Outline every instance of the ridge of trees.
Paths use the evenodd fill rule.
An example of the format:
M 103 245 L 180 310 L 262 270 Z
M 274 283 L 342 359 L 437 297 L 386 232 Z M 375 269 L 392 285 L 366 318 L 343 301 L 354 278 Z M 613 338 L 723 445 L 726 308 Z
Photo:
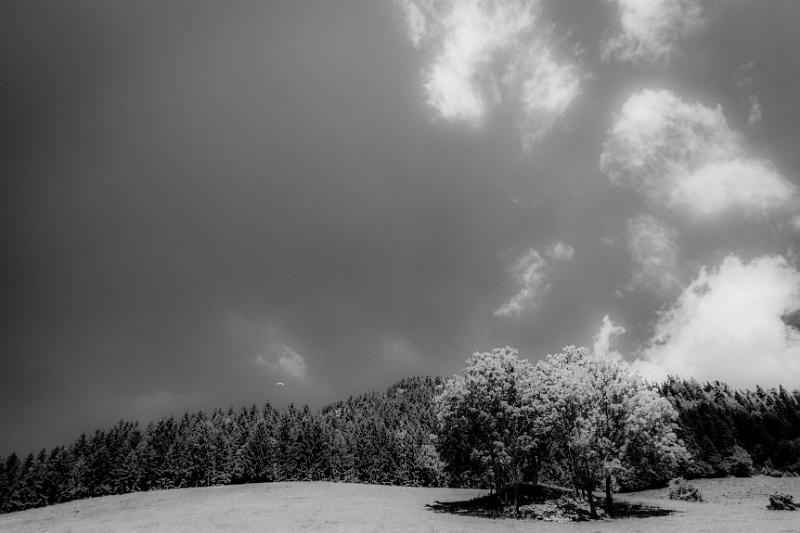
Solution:
M 21 457 L 13 453 L 0 461 L 0 512 L 8 512 L 89 497 L 159 489 L 272 481 L 321 480 L 421 486 L 488 487 L 487 479 L 457 465 L 445 464 L 440 457 L 444 443 L 437 438 L 437 419 L 433 400 L 445 382 L 440 378 L 422 377 L 402 379 L 382 393 L 372 392 L 333 403 L 316 411 L 291 405 L 279 410 L 269 404 L 257 407 L 186 413 L 179 417 L 167 417 L 143 426 L 126 420 L 62 446 Z M 683 473 L 687 477 L 709 477 L 741 473 L 737 468 L 751 458 L 753 467 L 800 474 L 800 390 L 791 392 L 783 388 L 740 390 L 719 382 L 707 383 L 671 378 L 659 386 L 659 393 L 678 410 L 677 433 L 693 456 Z M 623 489 L 665 484 L 667 480 L 641 470 L 632 478 L 618 480 Z M 540 477 L 557 477 L 559 473 L 542 470 Z

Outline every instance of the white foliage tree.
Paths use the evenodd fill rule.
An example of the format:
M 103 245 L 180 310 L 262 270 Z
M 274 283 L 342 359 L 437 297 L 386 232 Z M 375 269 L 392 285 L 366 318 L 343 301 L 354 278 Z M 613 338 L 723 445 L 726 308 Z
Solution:
M 570 473 L 574 486 L 587 494 L 592 515 L 597 515 L 592 492 L 599 482 L 605 481 L 606 499 L 609 512 L 613 512 L 613 478 L 644 467 L 668 472 L 688 457 L 688 452 L 675 434 L 677 414 L 671 404 L 634 372 L 626 362 L 618 357 L 591 354 L 584 348 L 569 346 L 560 353 L 550 356 L 536 366 L 540 386 L 537 391 L 541 408 L 549 414 L 550 435 L 554 459 L 563 462 Z
M 499 496 L 506 498 L 510 489 L 514 489 L 514 501 L 516 506 L 516 487 L 526 473 L 535 475 L 538 464 L 537 450 L 541 443 L 538 437 L 541 428 L 537 424 L 537 412 L 533 404 L 534 368 L 527 360 L 520 359 L 517 350 L 508 347 L 482 353 L 475 353 L 466 363 L 463 375 L 456 375 L 447 381 L 435 399 L 439 431 L 439 445 L 442 456 L 451 463 L 467 463 L 491 482 Z

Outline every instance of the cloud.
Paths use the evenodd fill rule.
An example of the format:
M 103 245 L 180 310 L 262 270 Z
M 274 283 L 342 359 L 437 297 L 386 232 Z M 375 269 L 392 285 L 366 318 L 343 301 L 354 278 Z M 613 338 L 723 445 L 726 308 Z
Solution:
M 790 223 L 792 227 L 795 231 L 800 232 L 800 214 L 793 216 L 790 222 Z
M 416 345 L 407 338 L 401 335 L 391 335 L 382 340 L 378 347 L 377 352 L 378 357 L 374 360 L 375 364 L 380 366 L 386 372 L 398 377 L 409 375 L 414 375 L 425 372 L 426 364 L 426 360 L 422 355 Z
M 422 11 L 415 3 L 408 1 L 399 2 L 405 18 L 409 40 L 411 41 L 415 48 L 419 48 L 427 33 L 427 23 L 425 14 Z
M 305 357 L 287 343 L 286 336 L 275 324 L 268 321 L 252 320 L 239 314 L 234 314 L 229 317 L 226 324 L 226 328 L 230 334 L 243 344 L 252 362 L 259 366 L 267 368 L 270 372 L 293 378 L 299 381 L 307 380 L 309 372 Z
M 524 148 L 529 148 L 542 137 L 568 108 L 574 99 L 578 97 L 581 91 L 580 86 L 583 75 L 575 64 L 559 64 L 554 60 L 551 50 L 545 46 L 533 46 L 515 67 L 516 73 L 506 80 L 519 82 L 520 99 L 522 111 L 521 128 Z
M 654 203 L 685 212 L 696 217 L 712 217 L 728 211 L 742 212 L 750 216 L 764 216 L 774 210 L 791 206 L 796 198 L 796 188 L 767 161 L 749 157 L 740 135 L 729 127 L 720 107 L 710 108 L 698 103 L 685 102 L 668 90 L 644 90 L 633 95 L 625 102 L 610 131 L 601 155 L 600 167 L 613 184 L 634 189 Z
M 620 16 L 621 32 L 604 44 L 603 55 L 605 59 L 613 57 L 621 61 L 656 63 L 668 61 L 677 40 L 702 24 L 702 10 L 697 0 L 610 0 L 618 6 Z
M 298 380 L 303 381 L 307 378 L 307 366 L 304 357 L 292 348 L 284 343 L 272 341 L 270 344 L 269 354 L 260 354 L 255 358 L 255 362 L 260 365 L 265 366 L 274 372 L 293 377 Z
M 569 260 L 573 259 L 575 251 L 573 247 L 561 241 L 556 241 L 546 249 L 545 254 L 552 259 L 557 260 Z
M 604 315 L 601 327 L 593 338 L 593 353 L 604 356 L 621 357 L 618 351 L 611 351 L 611 344 L 615 337 L 623 334 L 627 331 L 624 327 L 617 325 L 610 319 L 608 315 Z
M 678 233 L 675 229 L 662 223 L 651 215 L 640 215 L 628 220 L 628 248 L 631 255 L 633 272 L 631 282 L 631 288 L 637 287 L 651 290 L 661 295 L 670 294 L 682 287 L 678 274 L 679 249 L 677 243 Z
M 751 213 L 766 214 L 772 210 L 789 204 L 789 200 L 795 196 L 794 186 L 772 167 L 770 161 L 751 159 L 733 159 L 733 160 L 709 163 L 679 180 L 675 183 L 669 201 L 673 205 L 686 206 L 694 213 L 704 217 L 709 217 L 730 209 L 738 209 Z
M 710 271 L 701 268 L 699 275 L 683 292 L 674 304 L 658 320 L 653 336 L 634 365 L 647 378 L 657 380 L 669 374 L 705 380 L 722 380 L 736 387 L 769 386 L 784 385 L 790 388 L 800 387 L 800 332 L 783 321 L 786 316 L 800 308 L 800 272 L 780 256 L 762 256 L 748 263 L 735 256 L 727 256 L 719 267 Z
M 477 128 L 494 105 L 507 100 L 519 106 L 521 131 L 525 147 L 539 139 L 580 93 L 580 85 L 583 75 L 576 65 L 557 61 L 546 30 L 539 23 L 539 6 L 537 1 L 509 0 L 504 1 L 452 0 L 442 2 L 401 0 L 409 39 L 416 48 L 424 50 L 429 56 L 429 64 L 424 68 L 423 87 L 427 102 L 442 120 L 468 123 Z
M 746 102 L 748 107 L 748 123 L 751 127 L 756 125 L 763 120 L 763 114 L 759 99 L 753 90 L 754 80 L 752 72 L 755 66 L 755 62 L 750 62 L 741 66 L 737 71 L 735 75 L 736 85 L 743 98 Z
M 550 285 L 546 270 L 546 263 L 537 250 L 530 249 L 520 257 L 510 270 L 515 281 L 520 287 L 519 291 L 513 297 L 494 312 L 495 316 L 504 317 L 519 315 L 524 311 L 535 306 L 540 296 L 549 289 Z

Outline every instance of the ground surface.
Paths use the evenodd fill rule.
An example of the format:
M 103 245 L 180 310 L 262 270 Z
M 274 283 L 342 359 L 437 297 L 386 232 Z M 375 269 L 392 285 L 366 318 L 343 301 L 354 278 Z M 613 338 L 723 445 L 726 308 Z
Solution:
M 668 501 L 665 489 L 620 495 L 619 499 L 674 510 L 669 516 L 575 523 L 552 523 L 503 519 L 495 520 L 433 512 L 427 505 L 440 501 L 467 500 L 485 493 L 476 490 L 412 488 L 333 483 L 282 483 L 159 491 L 90 499 L 0 516 L 0 531 L 38 532 L 59 531 L 91 532 L 128 531 L 156 532 L 255 531 L 511 531 L 572 533 L 619 532 L 800 532 L 800 512 L 767 511 L 765 507 L 770 493 L 777 491 L 791 493 L 796 501 L 800 500 L 800 478 L 771 478 L 758 476 L 750 479 L 695 480 L 707 501 L 703 504 Z

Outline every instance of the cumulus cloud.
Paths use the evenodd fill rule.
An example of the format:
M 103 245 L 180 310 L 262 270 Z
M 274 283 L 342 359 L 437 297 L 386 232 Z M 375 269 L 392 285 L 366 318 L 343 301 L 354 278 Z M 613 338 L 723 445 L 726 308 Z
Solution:
M 702 24 L 702 10 L 697 0 L 609 0 L 618 5 L 621 30 L 619 34 L 606 42 L 604 46 L 603 54 L 606 59 L 613 57 L 621 61 L 657 63 L 668 61 L 677 41 L 688 33 Z
M 508 301 L 495 311 L 495 316 L 504 317 L 518 315 L 527 309 L 534 307 L 539 299 L 550 287 L 546 270 L 547 264 L 536 249 L 530 249 L 517 260 L 511 269 L 511 273 L 515 281 L 519 286 L 519 291 Z
M 698 217 L 709 217 L 733 210 L 752 216 L 763 216 L 774 210 L 791 206 L 796 199 L 796 187 L 777 171 L 768 161 L 750 157 L 739 134 L 729 127 L 720 107 L 710 108 L 698 103 L 686 102 L 667 90 L 644 90 L 633 95 L 625 102 L 610 131 L 601 155 L 600 167 L 613 184 L 637 190 L 652 202 L 683 211 Z
M 721 380 L 738 387 L 785 385 L 790 388 L 800 387 L 800 332 L 783 319 L 800 308 L 800 272 L 781 256 L 763 256 L 748 262 L 729 255 L 718 268 L 709 271 L 704 268 L 670 308 L 660 316 L 653 336 L 634 365 L 647 379 L 658 380 L 669 374 L 705 380 Z
M 575 251 L 573 247 L 561 241 L 556 241 L 547 248 L 545 252 L 548 257 L 555 260 L 560 260 L 564 261 L 573 259 Z
M 603 356 L 622 357 L 616 350 L 612 351 L 611 348 L 612 343 L 616 337 L 621 335 L 627 332 L 625 328 L 616 324 L 610 319 L 608 315 L 605 315 L 600 328 L 593 338 L 593 353 Z
M 670 204 L 689 207 L 694 213 L 707 217 L 712 216 L 732 207 L 756 213 L 766 213 L 787 203 L 795 195 L 793 185 L 774 169 L 769 161 L 753 159 L 734 159 L 728 161 L 712 162 L 705 165 L 676 182 L 670 196 Z
M 541 137 L 579 94 L 582 74 L 577 65 L 556 61 L 552 47 L 539 21 L 539 1 L 509 0 L 451 0 L 447 1 L 401 0 L 409 39 L 413 45 L 429 54 L 429 63 L 425 68 L 423 86 L 427 102 L 442 120 L 465 122 L 478 127 L 493 106 L 507 99 L 519 105 L 524 146 Z
M 674 292 L 682 286 L 678 276 L 679 260 L 679 249 L 677 243 L 678 231 L 664 224 L 651 215 L 640 215 L 629 220 L 628 225 L 628 248 L 631 255 L 632 270 L 631 288 L 637 287 L 651 290 L 663 296 Z

